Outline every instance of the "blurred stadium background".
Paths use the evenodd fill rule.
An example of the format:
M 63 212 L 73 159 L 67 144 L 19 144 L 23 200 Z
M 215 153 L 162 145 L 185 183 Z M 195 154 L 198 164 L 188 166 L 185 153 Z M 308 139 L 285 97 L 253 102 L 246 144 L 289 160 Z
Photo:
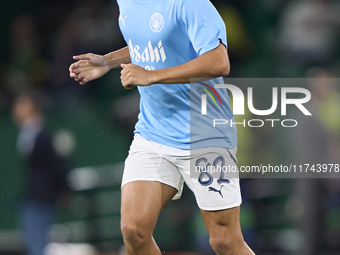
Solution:
M 114 70 L 99 80 L 82 87 L 69 78 L 68 68 L 74 55 L 90 52 L 103 54 L 125 46 L 117 24 L 118 8 L 114 0 L 1 0 L 0 5 L 0 171 L 0 254 L 18 255 L 25 254 L 21 230 L 20 215 L 26 178 L 16 148 L 18 129 L 12 121 L 12 102 L 18 93 L 31 89 L 37 90 L 45 95 L 45 115 L 50 128 L 54 134 L 54 143 L 60 153 L 69 163 L 69 183 L 73 191 L 67 202 L 59 204 L 56 221 L 50 232 L 51 243 L 47 248 L 47 255 L 61 254 L 65 255 L 122 254 L 122 240 L 119 227 L 120 179 L 124 160 L 127 154 L 138 109 L 138 96 L 135 89 L 127 91 L 121 87 L 118 70 Z M 227 24 L 229 49 L 232 69 L 230 77 L 300 77 L 313 76 L 339 77 L 340 63 L 339 33 L 340 29 L 340 1 L 322 0 L 267 0 L 219 1 L 214 3 Z M 340 183 L 338 179 L 295 180 L 291 179 L 242 179 L 243 203 L 241 215 L 242 228 L 246 241 L 259 254 L 296 254 L 303 255 L 340 254 Z M 192 194 L 186 189 L 181 200 L 169 203 L 162 213 L 155 231 L 155 239 L 166 254 L 213 254 L 208 245 L 208 237 Z M 262 160 L 276 164 L 282 163 L 282 154 L 287 162 L 292 158 L 291 152 L 301 153 L 306 147 L 289 150 L 284 146 L 291 137 L 279 134 L 270 129 L 243 130 L 239 131 L 239 159 L 242 165 L 256 164 Z M 317 149 L 325 151 L 326 162 L 339 162 L 340 154 L 340 115 L 330 115 L 330 108 L 324 108 L 323 114 L 315 116 L 316 123 L 323 119 L 321 130 L 332 141 Z M 320 107 L 335 107 L 335 114 L 339 114 L 340 91 L 338 87 L 322 94 Z M 311 147 L 319 145 L 311 143 Z

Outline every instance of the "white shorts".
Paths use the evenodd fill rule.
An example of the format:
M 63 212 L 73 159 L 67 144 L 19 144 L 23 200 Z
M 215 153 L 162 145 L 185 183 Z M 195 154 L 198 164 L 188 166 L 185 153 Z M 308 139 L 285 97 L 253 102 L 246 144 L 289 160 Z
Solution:
M 221 173 L 221 166 L 237 169 L 236 154 L 237 148 L 231 149 L 227 149 L 219 147 L 189 150 L 184 150 L 171 147 L 148 140 L 137 134 L 135 136 L 130 148 L 128 157 L 125 162 L 124 172 L 122 182 L 122 186 L 133 181 L 156 181 L 176 188 L 178 192 L 173 199 L 179 199 L 183 189 L 183 183 L 185 182 L 195 195 L 197 203 L 200 209 L 208 211 L 222 210 L 235 207 L 241 204 L 241 197 L 238 174 L 234 172 L 231 176 L 229 173 Z M 216 166 L 213 173 L 206 173 L 205 170 L 212 166 Z

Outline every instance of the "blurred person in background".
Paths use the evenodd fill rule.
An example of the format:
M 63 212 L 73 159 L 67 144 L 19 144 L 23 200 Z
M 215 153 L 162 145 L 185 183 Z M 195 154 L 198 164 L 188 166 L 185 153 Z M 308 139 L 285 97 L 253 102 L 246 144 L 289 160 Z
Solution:
M 221 1 L 216 6 L 223 20 L 227 24 L 228 38 L 228 45 L 229 55 L 233 65 L 241 63 L 250 58 L 250 56 L 252 53 L 254 46 L 253 38 L 250 36 L 246 26 L 244 18 L 240 12 L 240 10 L 234 6 Z
M 317 68 L 315 67 L 308 70 L 308 86 L 311 92 L 312 97 L 308 105 L 311 112 L 312 116 L 308 118 L 301 118 L 298 125 L 294 130 L 295 139 L 293 139 L 295 145 L 294 148 L 298 151 L 295 155 L 297 163 L 302 164 L 307 162 L 314 163 L 337 163 L 339 156 L 337 146 L 340 135 L 340 119 L 333 116 L 340 116 L 340 94 L 338 81 L 335 77 L 335 75 L 330 69 Z
M 304 67 L 309 67 L 317 65 L 326 66 L 331 64 L 335 60 L 338 43 L 337 36 L 339 35 L 340 21 L 340 6 L 336 4 L 331 0 L 301 0 L 299 1 L 291 1 L 283 13 L 281 24 L 281 33 L 280 38 L 282 50 L 282 56 L 284 60 L 291 64 Z
M 22 213 L 23 229 L 23 236 L 28 255 L 44 255 L 44 249 L 48 243 L 49 231 L 51 225 L 53 221 L 57 200 L 68 191 L 66 179 L 66 161 L 60 157 L 54 148 L 51 134 L 47 130 L 45 124 L 41 106 L 42 98 L 36 93 L 26 93 L 18 96 L 15 100 L 13 107 L 13 117 L 20 130 L 17 140 L 17 149 L 24 162 L 24 166 L 27 176 L 27 186 L 25 192 L 26 200 L 24 204 Z
M 308 72 L 308 87 L 311 91 L 312 97 L 310 101 L 307 105 L 313 115 L 308 118 L 304 118 L 299 115 L 299 124 L 294 130 L 292 134 L 292 158 L 294 163 L 298 165 L 302 165 L 307 163 L 311 165 L 324 164 L 339 164 L 339 160 L 340 156 L 339 152 L 340 122 L 338 116 L 340 116 L 340 95 L 338 79 L 334 79 L 334 74 L 330 70 L 319 68 L 311 68 Z M 294 196 L 302 205 L 303 210 L 297 214 L 296 221 L 296 225 L 302 235 L 303 240 L 299 250 L 299 254 L 304 255 L 317 255 L 324 250 L 324 244 L 330 248 L 339 248 L 339 245 L 334 245 L 334 239 L 338 240 L 339 230 L 333 225 L 333 236 L 326 237 L 327 229 L 326 223 L 329 216 L 329 212 L 338 206 L 334 201 L 334 197 L 339 197 L 339 192 L 331 189 L 339 186 L 339 179 L 323 179 L 315 178 L 311 175 L 308 179 L 302 178 L 298 178 L 294 179 Z M 298 206 L 295 211 L 299 211 Z
M 9 60 L 6 67 L 7 71 L 7 74 L 5 78 L 5 85 L 10 94 L 14 95 L 30 89 L 36 88 L 37 89 L 43 88 L 47 79 L 48 71 L 48 64 L 46 60 L 42 58 L 41 47 L 36 21 L 34 17 L 28 14 L 23 14 L 14 18 L 11 25 L 11 39 L 10 43 L 11 47 L 9 54 Z

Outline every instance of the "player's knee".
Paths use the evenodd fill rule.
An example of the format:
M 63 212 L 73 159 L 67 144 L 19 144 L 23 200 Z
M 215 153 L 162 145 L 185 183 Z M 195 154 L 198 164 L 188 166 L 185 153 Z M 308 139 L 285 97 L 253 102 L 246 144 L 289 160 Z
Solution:
M 143 228 L 137 226 L 136 224 L 122 223 L 121 226 L 121 230 L 125 244 L 127 244 L 131 246 L 136 248 L 141 247 L 147 242 L 148 236 L 148 235 L 144 229 L 143 231 Z
M 232 244 L 228 238 L 222 237 L 210 237 L 210 239 L 209 241 L 212 248 L 217 254 L 224 254 L 222 255 L 228 254 L 228 255 L 233 253 L 231 253 L 232 249 Z
M 222 255 L 230 255 L 237 254 L 238 250 L 242 247 L 243 242 L 243 238 L 237 237 L 231 235 L 230 237 L 224 236 L 214 237 L 210 237 L 210 244 L 212 248 L 217 254 Z

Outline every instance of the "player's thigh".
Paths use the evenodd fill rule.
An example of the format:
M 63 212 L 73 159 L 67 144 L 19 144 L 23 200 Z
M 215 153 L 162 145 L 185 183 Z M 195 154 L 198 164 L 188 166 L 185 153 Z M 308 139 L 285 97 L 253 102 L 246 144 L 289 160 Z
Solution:
M 243 239 L 241 231 L 240 222 L 240 206 L 232 208 L 223 210 L 215 211 L 210 211 L 200 210 L 207 229 L 210 236 L 210 238 L 217 239 L 223 238 L 231 241 L 232 242 L 238 241 L 243 243 Z
M 121 224 L 122 230 L 127 229 L 130 231 L 144 232 L 141 234 L 151 234 L 155 226 L 159 214 L 166 203 L 177 193 L 176 189 L 168 185 L 155 181 L 133 181 L 126 184 L 122 187 L 121 200 Z

